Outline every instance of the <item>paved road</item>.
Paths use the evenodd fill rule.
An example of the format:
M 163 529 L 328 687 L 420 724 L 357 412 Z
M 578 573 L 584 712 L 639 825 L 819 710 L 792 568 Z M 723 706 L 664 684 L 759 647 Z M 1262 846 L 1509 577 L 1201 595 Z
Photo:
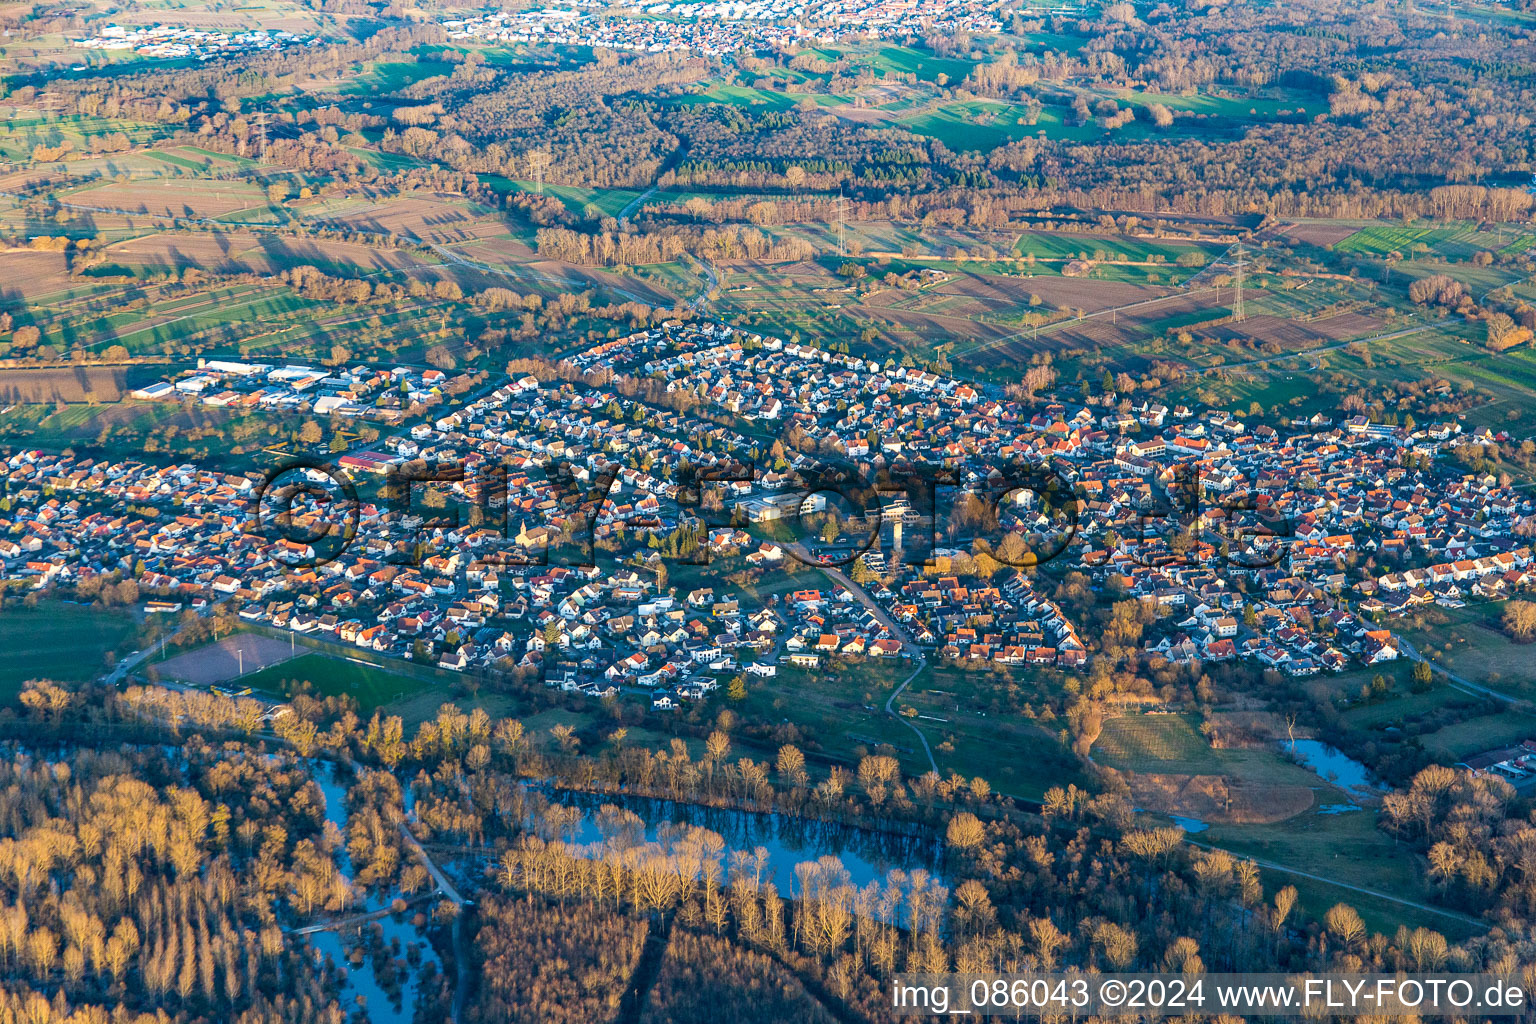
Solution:
M 893 709 L 893 704 L 910 683 L 914 679 L 927 667 L 924 659 L 920 654 L 913 672 L 892 692 L 885 705 L 885 712 L 904 724 L 918 737 L 933 772 L 937 775 L 939 771 L 925 734 L 914 724 Z
M 285 929 L 288 934 L 301 936 L 336 930 L 341 930 L 390 916 L 396 911 L 390 907 L 366 913 L 354 915 L 326 922 L 316 923 L 299 928 Z
M 1292 867 L 1230 851 L 1215 845 L 1201 842 L 1185 837 L 1189 845 L 1208 850 L 1221 850 L 1241 859 L 1249 860 L 1259 866 L 1298 877 L 1321 882 L 1351 891 L 1371 896 L 1396 904 L 1452 919 L 1486 930 L 1490 924 L 1478 918 L 1450 910 L 1406 899 L 1376 890 L 1356 885 L 1325 876 L 1304 871 Z
M 453 939 L 455 951 L 456 977 L 452 1021 L 464 1021 L 464 1007 L 469 977 L 468 951 L 463 932 L 463 907 L 472 902 L 462 896 L 408 829 L 406 822 L 401 822 L 399 827 L 403 840 L 427 869 L 438 889 L 459 907 L 460 913 L 455 916 L 453 927 Z
M 817 565 L 824 574 L 847 589 L 862 606 L 869 610 L 876 619 L 891 635 L 902 643 L 903 655 L 915 658 L 915 668 L 888 697 L 884 710 L 912 731 L 918 738 L 932 771 L 939 771 L 926 736 L 915 724 L 899 714 L 894 708 L 895 701 L 907 687 L 926 667 L 925 655 L 903 627 L 889 616 L 885 611 L 862 587 L 855 583 L 836 566 Z M 802 545 L 796 544 L 793 549 L 806 561 L 815 564 Z
M 628 220 L 657 190 L 657 186 L 653 185 L 632 200 L 621 210 L 616 218 L 621 225 L 627 225 Z
M 789 546 L 806 564 L 816 567 L 835 582 L 848 589 L 858 603 L 865 607 L 891 635 L 903 644 L 903 654 L 922 656 L 916 644 L 904 628 L 889 616 L 881 606 L 860 586 L 854 583 L 839 567 L 819 564 L 800 543 Z
M 105 678 L 104 682 L 110 686 L 116 686 L 132 671 L 140 664 L 157 654 L 164 647 L 172 636 L 168 635 L 163 637 L 147 648 L 121 660 Z
M 427 869 L 438 889 L 454 903 L 461 906 L 470 902 L 459 893 L 452 883 L 431 858 L 419 842 L 409 830 L 403 821 L 399 827 L 405 842 Z
M 1528 703 L 1524 700 L 1465 679 L 1423 656 L 1408 640 L 1399 636 L 1400 647 L 1403 654 L 1412 660 L 1428 664 L 1433 671 L 1446 678 L 1453 686 L 1466 692 L 1489 697 L 1511 706 L 1524 705 Z
M 697 314 L 702 312 L 705 304 L 711 292 L 719 286 L 719 278 L 716 270 L 712 264 L 701 260 L 700 262 L 706 277 L 705 286 L 690 304 L 690 308 Z

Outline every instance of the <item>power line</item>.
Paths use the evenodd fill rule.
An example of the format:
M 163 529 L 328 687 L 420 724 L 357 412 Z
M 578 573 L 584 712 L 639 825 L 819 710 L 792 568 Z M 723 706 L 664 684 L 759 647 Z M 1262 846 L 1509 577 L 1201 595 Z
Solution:
M 534 150 L 529 152 L 527 156 L 528 166 L 536 181 L 536 194 L 544 195 L 545 174 L 551 161 L 549 154 L 542 150 Z
M 838 254 L 840 258 L 846 256 L 845 216 L 844 211 L 844 197 L 842 188 L 840 185 L 838 200 Z
M 267 145 L 268 137 L 267 133 L 268 115 L 264 110 L 254 115 L 254 120 L 257 131 L 258 145 L 258 159 L 259 163 L 265 163 L 267 158 Z
M 1238 243 L 1235 255 L 1235 267 L 1236 271 L 1234 300 L 1232 318 L 1234 322 L 1242 322 L 1245 318 L 1245 312 L 1243 294 L 1243 272 L 1246 264 L 1243 259 L 1244 253 L 1240 242 Z

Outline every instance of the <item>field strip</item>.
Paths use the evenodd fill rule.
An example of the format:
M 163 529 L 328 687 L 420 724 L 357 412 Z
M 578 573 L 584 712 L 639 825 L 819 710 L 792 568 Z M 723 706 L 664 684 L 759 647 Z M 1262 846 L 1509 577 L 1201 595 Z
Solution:
M 1163 295 L 1120 306 L 1109 307 L 1067 320 L 1057 321 L 1041 327 L 1047 332 L 1068 326 L 1085 322 L 1108 314 L 1116 315 L 1120 312 L 1141 308 L 1176 298 L 1181 298 L 1221 289 L 1212 286 L 1193 290 L 1181 289 Z M 1041 330 L 1025 330 L 968 347 L 962 351 L 958 350 L 955 354 L 968 356 L 1024 338 L 1038 336 Z
M 1288 353 L 1262 357 L 1233 363 L 1225 363 L 1214 366 L 1197 368 L 1200 373 L 1212 373 L 1256 365 L 1261 365 L 1340 350 L 1355 344 L 1368 344 L 1381 341 L 1394 340 L 1464 321 L 1463 317 L 1458 316 L 1432 323 L 1417 325 L 1391 332 L 1367 337 L 1356 338 Z
M 146 324 L 124 333 L 115 333 L 109 336 L 84 343 L 83 348 L 90 349 L 99 345 L 118 342 L 144 332 L 166 327 L 217 309 L 222 314 L 249 307 L 262 299 L 260 295 L 232 305 L 213 302 L 201 303 L 208 309 L 198 308 L 177 317 Z M 233 299 L 239 296 L 228 296 Z

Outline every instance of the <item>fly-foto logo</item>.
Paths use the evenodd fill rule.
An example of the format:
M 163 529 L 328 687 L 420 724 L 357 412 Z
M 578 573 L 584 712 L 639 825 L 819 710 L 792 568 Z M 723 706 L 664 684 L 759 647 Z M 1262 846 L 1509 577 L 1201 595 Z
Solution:
M 428 551 L 473 538 L 472 560 L 483 564 L 596 566 L 600 557 L 622 561 L 627 548 L 650 547 L 653 537 L 670 535 L 682 542 L 653 546 L 662 556 L 688 564 L 708 564 L 712 530 L 742 531 L 757 542 L 777 545 L 793 560 L 810 566 L 847 567 L 879 546 L 908 566 L 932 566 L 939 550 L 985 550 L 997 563 L 1025 570 L 1042 566 L 1077 548 L 1083 566 L 1106 565 L 1116 548 L 1137 565 L 1166 566 L 1213 562 L 1239 569 L 1272 567 L 1282 559 L 1293 525 L 1260 494 L 1209 494 L 1194 467 L 1180 466 L 1128 516 L 1097 513 L 1073 478 L 1050 463 L 1013 462 L 981 472 L 926 465 L 904 466 L 871 474 L 854 464 L 826 464 L 776 475 L 772 490 L 762 489 L 763 470 L 745 463 L 679 468 L 651 512 L 638 515 L 618 491 L 624 469 L 615 463 L 592 467 L 550 458 L 536 482 L 521 468 L 515 490 L 509 465 L 458 460 L 393 464 L 375 482 L 370 501 L 346 469 L 317 460 L 299 459 L 269 471 L 257 493 L 248 532 L 275 545 L 274 557 L 292 568 L 312 568 L 343 558 L 359 543 L 376 542 L 394 564 L 418 564 Z M 1015 533 L 1023 542 L 1005 543 Z

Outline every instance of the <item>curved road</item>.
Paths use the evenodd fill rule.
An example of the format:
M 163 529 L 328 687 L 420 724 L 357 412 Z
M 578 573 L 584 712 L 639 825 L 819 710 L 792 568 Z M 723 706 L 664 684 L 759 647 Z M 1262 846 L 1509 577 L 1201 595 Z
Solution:
M 1406 899 L 1376 890 L 1356 885 L 1248 855 L 1235 853 L 1222 847 L 1193 840 L 1186 836 L 1185 841 L 1188 845 L 1212 851 L 1221 850 L 1241 859 L 1250 861 L 1261 867 L 1287 874 L 1320 882 L 1340 888 L 1370 896 L 1403 906 L 1445 917 L 1486 930 L 1490 927 L 1488 922 L 1459 912 Z
M 938 769 L 929 744 L 926 737 L 916 725 L 893 710 L 893 705 L 896 700 L 912 680 L 923 671 L 926 666 L 925 659 L 919 654 L 917 660 L 917 665 L 913 672 L 892 692 L 885 705 L 885 712 L 899 720 L 916 734 L 929 761 L 931 769 L 937 775 Z
M 1513 706 L 1524 705 L 1529 702 L 1513 696 L 1467 680 L 1430 660 L 1424 656 L 1407 640 L 1399 636 L 1400 650 L 1411 660 L 1429 665 L 1432 671 L 1446 678 L 1455 687 L 1469 693 L 1488 697 Z
M 898 685 L 888 698 L 884 710 L 911 730 L 918 738 L 933 773 L 939 771 L 926 736 L 917 726 L 894 710 L 895 701 L 907 687 L 926 667 L 925 656 L 904 628 L 888 615 L 884 609 L 863 589 L 837 567 L 817 563 L 800 543 L 793 546 L 802 561 L 819 569 L 828 577 L 848 590 L 860 604 L 868 610 L 893 637 L 901 641 L 904 656 L 916 657 L 916 665 L 912 672 Z
M 1486 921 L 1454 911 L 1430 905 L 1259 858 L 1238 854 L 1258 865 L 1271 870 L 1327 884 L 1417 910 L 1456 920 L 1483 929 L 1489 927 Z M 882 623 L 909 648 L 916 649 L 906 634 L 865 591 L 835 567 L 819 566 L 830 578 L 848 588 L 858 601 L 873 612 Z M 906 688 L 926 667 L 924 656 L 917 651 L 917 663 L 914 669 L 890 695 L 885 705 L 886 713 L 898 719 L 918 736 L 933 771 L 939 771 L 926 737 L 916 725 L 899 715 L 894 708 L 896 700 Z M 1511 703 L 1516 703 L 1515 699 L 1466 680 L 1434 667 L 1458 686 Z M 1401 641 L 1404 653 L 1418 661 L 1423 659 L 1406 641 Z M 1213 850 L 1222 848 L 1186 837 L 1186 842 L 1193 846 Z
M 710 295 L 720 284 L 718 274 L 713 265 L 706 261 L 700 260 L 699 262 L 704 272 L 706 280 L 704 287 L 700 293 L 690 304 L 690 308 L 697 314 L 701 313 L 705 304 L 708 300 Z

